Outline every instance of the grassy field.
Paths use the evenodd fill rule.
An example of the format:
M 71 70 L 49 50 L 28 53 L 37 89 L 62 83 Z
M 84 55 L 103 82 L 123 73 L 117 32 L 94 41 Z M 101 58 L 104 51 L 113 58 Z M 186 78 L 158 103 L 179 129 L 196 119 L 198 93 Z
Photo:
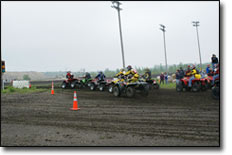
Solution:
M 5 88 L 7 89 L 1 90 L 1 93 L 27 93 L 36 92 L 40 92 L 47 91 L 47 89 L 38 89 L 34 86 L 33 86 L 30 88 L 25 88 L 19 89 L 21 88 L 16 88 L 9 86 L 10 87 Z
M 176 83 L 169 83 L 167 84 L 160 84 L 160 88 L 163 89 L 161 88 L 168 89 L 175 89 L 176 87 Z

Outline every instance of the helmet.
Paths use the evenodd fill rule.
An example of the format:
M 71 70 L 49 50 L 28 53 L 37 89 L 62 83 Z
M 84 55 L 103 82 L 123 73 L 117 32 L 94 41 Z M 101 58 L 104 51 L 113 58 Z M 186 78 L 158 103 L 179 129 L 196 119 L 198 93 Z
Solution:
M 209 67 L 210 67 L 210 64 L 206 65 Z
M 100 71 L 99 70 L 99 74 L 102 74 L 104 72 Z
M 192 69 L 195 69 L 196 68 L 195 65 L 192 65 Z
M 190 68 L 190 65 L 188 65 L 188 68 Z
M 123 72 L 124 70 L 124 68 L 122 68 L 121 67 L 120 72 Z
M 131 64 L 130 66 L 129 64 L 127 67 L 127 70 L 131 70 L 132 68 Z

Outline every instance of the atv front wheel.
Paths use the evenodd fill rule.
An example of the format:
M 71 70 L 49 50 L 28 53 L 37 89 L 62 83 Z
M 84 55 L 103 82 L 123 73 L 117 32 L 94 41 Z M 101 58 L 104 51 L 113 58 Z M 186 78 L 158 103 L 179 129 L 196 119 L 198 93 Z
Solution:
M 104 86 L 104 84 L 100 84 L 99 89 L 100 91 L 104 91 L 105 84 Z
M 113 95 L 117 97 L 119 97 L 121 94 L 120 90 L 118 86 L 114 86 L 112 92 L 113 90 Z
M 63 82 L 61 86 L 62 89 L 65 89 L 67 86 L 66 82 Z
M 112 83 L 109 87 L 109 90 L 108 88 L 109 93 L 112 93 L 113 91 L 113 87 Z
M 178 83 L 177 85 L 176 83 L 176 91 L 178 92 L 182 92 L 183 90 L 183 84 L 182 83 Z
M 72 82 L 70 86 L 71 86 L 71 87 L 73 90 L 76 86 L 76 82 Z
M 200 84 L 197 82 L 195 82 L 192 87 L 192 91 L 194 92 L 198 92 L 200 89 Z
M 91 91 L 95 90 L 95 84 L 93 83 L 90 84 L 90 89 Z

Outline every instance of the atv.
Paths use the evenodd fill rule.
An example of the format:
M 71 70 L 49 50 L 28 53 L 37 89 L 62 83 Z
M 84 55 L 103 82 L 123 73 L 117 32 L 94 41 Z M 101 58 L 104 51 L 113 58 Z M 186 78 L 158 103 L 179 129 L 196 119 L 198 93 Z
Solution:
M 86 79 L 82 77 L 81 76 L 80 81 L 77 86 L 79 88 L 83 88 L 90 87 L 90 84 L 92 81 L 91 77 L 90 79 Z
M 148 96 L 149 92 L 149 87 L 148 83 L 143 81 L 131 82 L 131 83 L 123 81 L 118 81 L 118 82 L 114 84 L 113 89 L 113 95 L 117 97 L 118 97 L 124 94 L 128 97 L 134 97 L 136 93 L 140 93 L 143 96 Z
M 107 82 L 105 81 L 100 81 L 99 83 L 97 79 L 93 79 L 90 83 L 89 86 L 91 91 L 92 89 L 92 91 L 98 89 L 101 91 L 105 91 L 104 90 L 107 85 Z
M 115 84 L 121 81 L 121 82 L 126 81 L 122 78 L 115 78 L 117 77 L 113 78 L 113 79 L 108 85 L 108 91 L 111 93 L 113 93 L 113 88 Z
M 142 81 L 147 82 L 149 86 L 149 88 L 150 90 L 155 89 L 159 89 L 159 85 L 155 79 L 153 79 L 155 80 L 151 79 L 150 80 L 142 78 Z
M 197 92 L 201 90 L 204 91 L 207 89 L 207 82 L 206 82 L 207 80 L 205 78 L 201 79 L 196 79 L 192 80 L 192 87 L 189 88 L 188 85 L 190 77 L 184 77 L 184 78 L 180 80 L 180 81 L 176 86 L 176 91 L 179 92 L 183 91 L 184 88 L 185 90 L 190 91 Z
M 64 80 L 62 83 L 61 87 L 62 89 L 71 88 L 73 89 L 78 85 L 79 81 L 78 79 L 66 79 L 68 80 Z

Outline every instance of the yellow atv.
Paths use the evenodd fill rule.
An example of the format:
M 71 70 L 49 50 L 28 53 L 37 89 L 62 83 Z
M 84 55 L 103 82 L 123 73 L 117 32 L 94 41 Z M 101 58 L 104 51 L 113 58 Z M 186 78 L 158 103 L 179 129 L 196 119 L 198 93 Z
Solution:
M 147 83 L 146 82 L 137 80 L 137 81 L 132 79 L 131 77 L 131 79 L 127 79 L 123 81 L 119 80 L 118 82 L 114 84 L 113 89 L 112 91 L 114 96 L 118 97 L 124 94 L 128 97 L 134 97 L 136 93 L 140 93 L 143 96 L 147 96 L 149 93 L 149 87 Z

